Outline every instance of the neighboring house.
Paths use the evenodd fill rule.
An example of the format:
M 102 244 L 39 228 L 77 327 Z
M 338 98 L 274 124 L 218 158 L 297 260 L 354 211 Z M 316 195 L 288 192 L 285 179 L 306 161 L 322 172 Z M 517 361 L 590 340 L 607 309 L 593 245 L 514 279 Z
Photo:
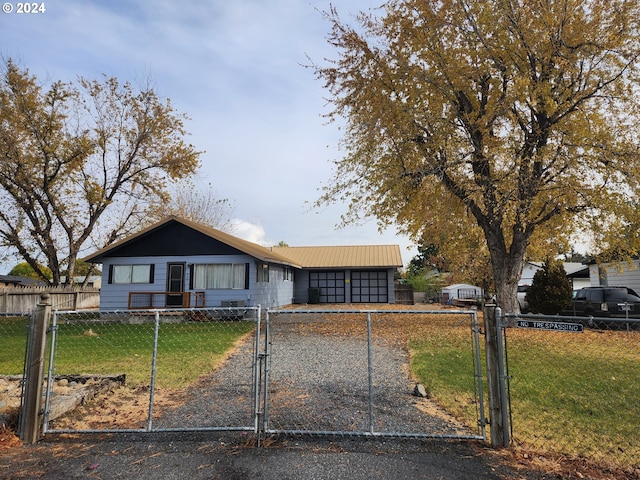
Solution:
M 403 265 L 398 245 L 338 247 L 277 247 L 267 248 L 206 226 L 172 216 L 123 240 L 104 248 L 85 258 L 87 262 L 102 264 L 102 279 L 100 308 L 104 310 L 135 308 L 170 308 L 236 306 L 256 306 L 274 308 L 296 303 L 318 302 L 325 303 L 394 303 L 394 272 Z
M 101 287 L 102 278 L 101 275 L 92 275 L 88 278 L 86 286 L 92 288 L 100 289 Z M 85 280 L 85 276 L 80 275 L 73 277 L 73 284 L 78 286 L 83 284 Z M 66 277 L 61 277 L 61 282 L 64 284 L 66 280 Z
M 596 264 L 595 262 L 588 265 L 590 284 L 585 286 L 624 286 L 640 292 L 640 259 L 635 258 L 629 261 L 623 261 L 615 263 Z
M 589 266 L 578 262 L 564 262 L 563 266 L 572 284 L 572 289 L 576 290 L 586 286 L 590 286 L 591 282 L 590 279 Z M 534 275 L 537 271 L 543 268 L 543 262 L 525 262 L 525 263 L 519 285 L 532 285 Z
M 46 283 L 39 280 L 28 277 L 12 275 L 0 275 L 0 287 L 28 287 L 35 286 L 46 285 Z

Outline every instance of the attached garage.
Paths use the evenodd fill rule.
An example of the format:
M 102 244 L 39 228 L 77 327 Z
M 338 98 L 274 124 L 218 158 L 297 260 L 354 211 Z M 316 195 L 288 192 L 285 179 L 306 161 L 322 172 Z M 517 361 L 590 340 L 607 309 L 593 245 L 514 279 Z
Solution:
M 374 245 L 370 246 L 297 247 L 272 247 L 273 252 L 290 259 L 302 268 L 296 272 L 294 298 L 294 303 L 394 303 L 394 275 L 403 264 L 398 245 Z

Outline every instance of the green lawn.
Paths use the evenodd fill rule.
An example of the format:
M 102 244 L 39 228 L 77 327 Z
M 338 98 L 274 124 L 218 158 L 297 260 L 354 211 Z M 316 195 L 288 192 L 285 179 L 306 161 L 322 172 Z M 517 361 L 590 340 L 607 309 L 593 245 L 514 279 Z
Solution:
M 638 467 L 640 456 L 640 388 L 640 333 L 590 331 L 580 334 L 549 332 L 534 333 L 517 329 L 509 332 L 508 340 L 513 410 L 514 436 L 518 440 L 543 449 L 550 447 L 571 454 L 579 454 L 598 462 L 613 459 L 626 465 Z
M 137 325 L 114 323 L 76 323 L 59 326 L 55 366 L 56 374 L 126 374 L 128 385 L 150 384 L 154 336 L 154 325 L 150 323 Z M 161 324 L 159 329 L 156 371 L 156 386 L 163 388 L 182 388 L 213 369 L 240 338 L 255 328 L 255 324 L 249 321 L 221 322 L 193 322 Z
M 413 373 L 426 388 L 431 397 L 474 431 L 478 427 L 477 423 L 479 408 L 477 397 L 475 357 L 472 347 L 472 338 L 469 326 L 455 326 L 445 323 L 433 325 L 430 331 L 421 333 L 419 338 L 414 338 L 409 341 L 409 349 L 411 353 L 411 368 Z M 483 357 L 480 362 L 485 362 Z
M 624 467 L 637 467 L 640 456 L 640 368 L 640 333 L 588 331 L 582 334 L 553 332 L 534 332 L 518 329 L 508 329 L 507 340 L 514 438 L 516 442 L 544 451 L 549 450 L 570 455 L 583 456 L 597 462 L 609 461 Z M 468 380 L 473 370 L 468 329 L 459 328 L 445 328 L 441 326 L 428 334 L 410 341 L 412 371 L 426 386 L 435 399 L 448 410 L 469 425 L 475 425 L 476 405 L 471 402 L 474 391 L 473 382 Z
M 154 336 L 154 323 L 136 324 L 97 322 L 76 322 L 65 324 L 58 325 L 55 364 L 55 375 L 88 374 L 126 374 L 127 385 L 149 385 L 151 376 Z M 225 356 L 239 339 L 256 328 L 253 321 L 214 321 L 210 322 L 190 322 L 161 324 L 159 329 L 156 374 L 156 386 L 175 389 L 183 387 L 212 370 Z M 11 320 L 11 329 L 4 319 L 0 331 L 2 338 L 2 348 L 0 352 L 0 374 L 20 374 L 22 370 L 26 333 L 17 320 Z
M 25 356 L 25 352 L 28 335 L 28 317 L 12 317 L 6 318 L 0 317 L 0 375 L 22 375 Z

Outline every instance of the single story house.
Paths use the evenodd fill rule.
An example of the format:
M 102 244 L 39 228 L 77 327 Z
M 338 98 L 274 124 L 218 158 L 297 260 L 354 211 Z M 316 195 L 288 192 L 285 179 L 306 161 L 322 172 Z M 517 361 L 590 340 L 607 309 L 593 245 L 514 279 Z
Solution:
M 394 303 L 394 273 L 403 265 L 399 245 L 311 247 L 264 247 L 221 231 L 174 216 L 170 216 L 159 222 L 84 258 L 88 262 L 102 264 L 102 280 L 100 306 L 102 310 L 146 308 L 175 308 L 261 305 L 266 308 L 275 308 L 295 303 Z
M 572 285 L 573 290 L 576 290 L 591 284 L 590 277 L 589 266 L 578 262 L 564 262 L 563 266 L 568 277 Z M 527 261 L 524 266 L 519 285 L 532 285 L 535 273 L 543 268 L 543 262 L 533 262 Z

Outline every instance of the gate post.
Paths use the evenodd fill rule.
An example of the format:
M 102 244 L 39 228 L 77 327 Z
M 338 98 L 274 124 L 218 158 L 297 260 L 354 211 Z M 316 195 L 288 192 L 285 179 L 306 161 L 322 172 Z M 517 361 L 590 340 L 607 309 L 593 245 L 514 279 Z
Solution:
M 27 360 L 26 391 L 22 414 L 24 419 L 23 428 L 20 433 L 20 439 L 26 443 L 33 444 L 38 440 L 41 427 L 41 407 L 46 339 L 47 329 L 51 315 L 50 297 L 48 293 L 43 293 L 33 316 L 33 323 L 30 338 L 29 356 Z
M 506 396 L 502 329 L 501 318 L 502 320 L 501 310 L 494 304 L 485 304 L 484 311 L 485 337 L 487 372 L 489 401 L 490 434 L 492 447 L 509 446 L 508 404 Z

